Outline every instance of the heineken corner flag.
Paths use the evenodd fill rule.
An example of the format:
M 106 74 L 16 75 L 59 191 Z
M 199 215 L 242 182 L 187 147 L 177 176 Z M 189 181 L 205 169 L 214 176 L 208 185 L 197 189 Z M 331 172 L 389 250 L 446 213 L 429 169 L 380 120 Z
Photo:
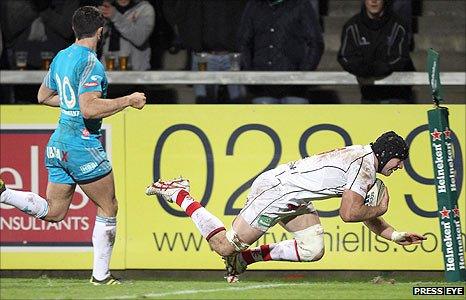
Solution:
M 440 107 L 439 103 L 443 101 L 442 90 L 439 71 L 439 54 L 433 50 L 429 48 L 428 55 L 427 67 L 434 105 L 434 108 L 428 111 L 428 119 L 434 169 L 434 174 L 436 190 L 443 255 L 444 261 L 445 277 L 447 281 L 466 281 L 466 272 L 464 256 L 464 247 L 462 239 L 460 216 L 458 205 L 458 198 L 459 194 L 457 190 L 456 177 L 456 173 L 454 163 L 454 150 L 452 139 L 454 134 L 449 126 L 448 111 L 447 107 Z

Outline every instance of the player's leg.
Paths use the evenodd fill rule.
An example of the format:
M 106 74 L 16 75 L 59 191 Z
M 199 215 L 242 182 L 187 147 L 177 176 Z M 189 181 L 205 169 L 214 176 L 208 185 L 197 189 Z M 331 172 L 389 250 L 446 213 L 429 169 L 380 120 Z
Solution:
M 93 200 L 97 207 L 97 214 L 94 227 L 92 239 L 94 250 L 93 272 L 91 282 L 95 284 L 120 284 L 110 273 L 109 266 L 116 234 L 116 218 L 118 206 L 115 194 L 113 171 L 101 177 L 95 178 L 92 180 L 81 182 L 79 184 L 84 193 Z
M 227 231 L 224 230 L 212 236 L 210 240 L 209 239 L 209 244 L 213 250 L 223 257 L 227 257 L 246 249 L 253 243 L 257 241 L 264 233 L 264 232 L 253 227 L 240 215 L 236 217 L 232 225 L 232 229 Z
M 74 184 L 68 184 L 49 182 L 47 186 L 47 193 L 46 191 L 48 205 L 49 207 L 47 215 L 43 219 L 50 222 L 59 222 L 64 219 L 71 203 L 74 193 L 76 185 Z
M 165 181 L 161 180 L 154 183 L 146 189 L 146 195 L 161 195 L 166 201 L 175 203 L 185 211 L 186 215 L 190 217 L 195 224 L 201 234 L 211 245 L 212 249 L 221 255 L 222 255 L 223 248 L 226 244 L 219 236 L 224 236 L 225 228 L 224 224 L 215 216 L 207 210 L 189 194 L 189 181 L 180 177 L 179 179 Z
M 14 190 L 6 187 L 4 182 L 0 180 L 0 203 L 2 203 L 13 206 L 17 208 L 25 213 L 37 218 L 42 219 L 47 215 L 49 208 L 47 201 L 43 198 L 36 194 L 32 192 L 27 192 Z
M 60 170 L 49 168 L 49 181 L 46 194 L 47 198 L 46 200 L 37 194 L 32 192 L 19 191 L 7 188 L 2 180 L 0 183 L 0 187 L 3 186 L 0 190 L 0 202 L 13 206 L 28 214 L 37 218 L 52 222 L 59 222 L 64 218 L 68 210 L 75 189 L 75 185 L 71 179 L 65 174 L 60 174 Z M 57 182 L 49 182 L 52 180 Z
M 223 257 L 229 256 L 237 252 L 248 248 L 250 244 L 256 241 L 265 231 L 252 227 L 242 216 L 238 216 L 233 223 L 233 229 L 226 231 L 224 224 L 215 216 L 207 210 L 198 202 L 193 199 L 189 193 L 189 181 L 182 178 L 169 181 L 158 180 L 146 189 L 146 195 L 159 195 L 169 202 L 173 202 L 180 206 L 193 221 L 203 237 L 209 242 L 211 249 Z M 254 188 L 258 185 L 254 183 L 252 188 L 255 192 L 250 195 L 260 194 L 260 189 Z M 268 185 L 263 188 L 268 188 Z
M 325 252 L 324 245 L 324 231 L 320 221 L 320 219 L 316 211 L 314 211 L 309 213 L 297 216 L 281 223 L 284 228 L 293 235 L 293 240 L 295 243 L 297 255 L 299 255 L 298 261 L 318 261 L 323 257 Z
M 322 258 L 324 254 L 324 249 L 323 230 L 318 216 L 316 212 L 313 212 L 305 214 L 283 219 L 280 223 L 286 230 L 292 233 L 293 239 L 283 241 L 276 243 L 266 244 L 256 248 L 243 251 L 240 253 L 239 262 L 248 265 L 261 261 L 316 261 Z
M 48 212 L 44 219 L 51 222 L 59 222 L 66 216 L 75 190 L 76 185 L 73 179 L 63 168 L 59 160 L 55 158 L 51 159 L 47 157 L 46 160 L 46 165 L 48 172 L 48 182 L 46 195 L 49 208 L 48 207 Z

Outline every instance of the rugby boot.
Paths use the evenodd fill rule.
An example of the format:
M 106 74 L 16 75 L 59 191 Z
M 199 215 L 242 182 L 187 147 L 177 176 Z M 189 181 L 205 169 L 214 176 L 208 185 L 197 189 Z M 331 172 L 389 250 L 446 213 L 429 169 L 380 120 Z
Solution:
M 118 285 L 122 284 L 120 280 L 116 278 L 112 275 L 109 275 L 108 277 L 102 280 L 97 280 L 93 275 L 89 282 L 92 283 L 94 285 Z
M 173 201 L 172 196 L 176 194 L 181 190 L 185 190 L 185 191 L 189 192 L 190 186 L 189 180 L 179 177 L 179 178 L 163 181 L 165 180 L 160 179 L 151 185 L 147 187 L 145 192 L 147 196 L 155 195 L 159 195 L 168 202 L 172 203 Z
M 224 261 L 226 269 L 226 275 L 225 277 L 228 283 L 234 283 L 238 281 L 239 281 L 239 275 L 245 272 L 247 268 L 247 264 L 241 256 L 241 253 L 236 253 L 230 256 L 222 257 Z

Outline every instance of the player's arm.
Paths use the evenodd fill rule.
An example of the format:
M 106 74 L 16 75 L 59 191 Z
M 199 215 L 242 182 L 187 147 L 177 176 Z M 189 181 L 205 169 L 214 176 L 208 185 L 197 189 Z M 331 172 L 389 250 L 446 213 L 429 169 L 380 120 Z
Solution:
M 52 73 L 51 69 L 55 66 L 53 61 L 50 69 L 47 73 L 42 82 L 37 94 L 38 103 L 54 107 L 60 107 L 60 100 L 59 96 L 57 92 L 57 85 L 54 78 L 51 74 Z
M 368 206 L 364 205 L 364 199 L 361 195 L 357 193 L 352 190 L 346 189 L 343 193 L 339 212 L 341 219 L 345 222 L 359 222 L 371 219 L 378 217 L 382 215 L 387 211 L 388 207 L 388 202 L 389 198 L 387 189 L 385 189 L 384 196 L 379 205 L 375 206 Z
M 42 104 L 54 107 L 59 107 L 60 105 L 60 100 L 58 95 L 56 91 L 49 88 L 43 83 L 42 83 L 38 91 L 37 97 L 39 105 L 40 104 Z
M 95 119 L 104 118 L 112 115 L 121 111 L 127 107 L 130 106 L 138 109 L 142 109 L 145 104 L 146 98 L 144 94 L 138 92 L 125 96 L 117 98 L 111 99 L 101 99 L 101 92 L 87 92 L 80 94 L 79 99 L 80 109 L 82 114 L 85 119 Z
M 428 239 L 420 234 L 409 232 L 399 232 L 397 231 L 381 217 L 374 218 L 364 221 L 364 223 L 371 231 L 380 236 L 388 240 L 394 241 L 398 244 L 403 245 L 417 244 L 422 243 L 422 241 Z

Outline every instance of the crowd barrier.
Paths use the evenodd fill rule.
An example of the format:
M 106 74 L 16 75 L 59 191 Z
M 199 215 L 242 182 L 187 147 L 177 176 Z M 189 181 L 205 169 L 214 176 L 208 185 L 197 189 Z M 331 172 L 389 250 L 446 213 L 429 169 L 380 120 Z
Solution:
M 280 72 L 276 71 L 272 72 L 246 71 L 201 71 L 111 71 L 107 72 L 109 84 L 144 84 L 148 85 L 167 84 L 246 84 L 250 85 L 259 84 L 266 84 L 279 85 L 283 84 L 294 85 L 358 85 L 356 77 L 346 72 L 317 71 L 309 72 Z M 366 80 L 364 84 L 385 85 L 428 85 L 429 83 L 427 72 L 395 72 L 388 76 L 383 78 L 375 78 L 370 80 Z M 40 84 L 46 73 L 45 71 L 20 71 L 0 70 L 0 84 Z M 447 86 L 462 86 L 466 85 L 466 72 L 440 72 L 442 85 Z

